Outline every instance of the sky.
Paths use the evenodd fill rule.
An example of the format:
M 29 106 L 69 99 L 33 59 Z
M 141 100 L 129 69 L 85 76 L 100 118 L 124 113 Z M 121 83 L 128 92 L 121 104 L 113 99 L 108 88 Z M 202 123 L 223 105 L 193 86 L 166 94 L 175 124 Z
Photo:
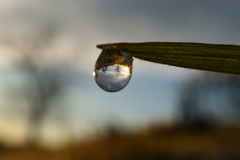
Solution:
M 0 56 L 0 65 L 1 83 L 0 100 L 2 108 L 18 104 L 24 108 L 26 102 L 17 97 L 10 97 L 7 93 L 9 89 L 22 88 L 28 81 L 24 74 L 13 66 L 24 58 L 20 49 L 31 48 L 31 44 L 43 36 L 45 29 L 54 29 L 53 41 L 43 41 L 44 47 L 29 53 L 39 56 L 40 52 L 44 54 L 37 58 L 36 62 L 40 69 L 49 66 L 56 66 L 63 75 L 70 77 L 71 81 L 63 95 L 62 105 L 67 105 L 69 113 L 65 115 L 69 121 L 70 131 L 63 131 L 56 125 L 47 124 L 43 130 L 47 135 L 45 141 L 51 141 L 60 143 L 61 138 L 64 144 L 64 136 L 74 135 L 79 138 L 100 126 L 113 123 L 120 123 L 127 127 L 134 128 L 146 125 L 151 122 L 158 121 L 162 122 L 171 121 L 174 117 L 178 100 L 178 92 L 182 83 L 201 73 L 201 71 L 180 68 L 146 62 L 135 59 L 133 63 L 133 75 L 127 87 L 117 93 L 109 93 L 102 90 L 96 84 L 92 75 L 95 63 L 101 51 L 94 46 L 98 44 L 122 42 L 145 42 L 154 41 L 215 43 L 220 44 L 240 44 L 240 23 L 239 19 L 240 9 L 240 2 L 236 0 L 223 1 L 205 0 L 192 1 L 188 0 L 123 0 L 119 1 L 115 0 L 44 0 L 40 1 L 24 0 L 2 0 L 0 4 Z M 27 120 L 21 117 L 13 119 L 4 112 L 1 114 L 0 131 L 0 141 L 8 143 L 22 143 L 26 127 L 23 123 Z M 24 109 L 17 114 L 27 114 Z M 61 130 L 61 134 L 55 131 Z

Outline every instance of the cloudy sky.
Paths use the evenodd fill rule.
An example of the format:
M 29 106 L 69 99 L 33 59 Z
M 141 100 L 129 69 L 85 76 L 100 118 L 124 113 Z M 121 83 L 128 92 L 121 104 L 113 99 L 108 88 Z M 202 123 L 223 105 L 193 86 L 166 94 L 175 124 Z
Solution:
M 127 126 L 136 127 L 158 120 L 164 122 L 173 119 L 177 102 L 178 89 L 181 83 L 202 72 L 151 63 L 134 59 L 132 79 L 124 90 L 116 93 L 109 93 L 99 89 L 92 76 L 94 65 L 101 51 L 95 48 L 96 44 L 122 42 L 138 42 L 159 41 L 182 42 L 195 42 L 233 44 L 240 44 L 240 22 L 239 18 L 240 10 L 240 2 L 236 0 L 225 1 L 221 0 L 199 0 L 195 1 L 187 0 L 93 0 L 44 0 L 40 1 L 24 0 L 2 0 L 0 4 L 0 60 L 1 88 L 1 106 L 10 106 L 9 97 L 6 98 L 7 82 L 11 81 L 16 86 L 24 85 L 25 80 L 23 75 L 12 66 L 22 60 L 23 56 L 18 47 L 26 48 L 40 37 L 46 28 L 54 28 L 54 38 L 51 42 L 45 42 L 47 47 L 40 51 L 44 53 L 44 57 L 36 61 L 40 67 L 50 66 L 65 66 L 62 68 L 72 68 L 72 78 L 74 82 L 66 94 L 65 99 L 71 112 L 69 115 L 74 134 L 80 136 L 96 126 L 100 126 L 105 123 L 119 122 Z M 25 130 L 20 120 L 15 121 L 3 114 L 2 117 L 0 139 L 4 140 L 9 139 L 20 142 Z M 54 127 L 47 127 L 46 132 L 56 138 L 56 134 L 49 130 Z M 19 99 L 14 99 L 12 103 L 20 103 Z M 29 54 L 38 54 L 39 51 L 34 51 Z M 19 135 L 15 134 L 17 129 Z

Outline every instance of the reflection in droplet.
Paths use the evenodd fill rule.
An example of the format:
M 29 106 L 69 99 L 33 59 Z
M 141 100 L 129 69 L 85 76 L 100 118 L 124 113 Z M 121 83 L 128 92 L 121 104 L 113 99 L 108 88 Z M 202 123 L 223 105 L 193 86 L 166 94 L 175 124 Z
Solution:
M 93 75 L 95 78 L 96 83 L 100 86 L 99 87 L 106 91 L 113 92 L 119 91 L 120 90 L 124 88 L 128 83 L 131 77 L 132 71 L 132 66 L 133 58 L 129 55 L 124 52 L 119 51 L 115 49 L 111 49 L 107 48 L 102 50 L 102 52 L 98 58 L 95 65 L 95 69 Z

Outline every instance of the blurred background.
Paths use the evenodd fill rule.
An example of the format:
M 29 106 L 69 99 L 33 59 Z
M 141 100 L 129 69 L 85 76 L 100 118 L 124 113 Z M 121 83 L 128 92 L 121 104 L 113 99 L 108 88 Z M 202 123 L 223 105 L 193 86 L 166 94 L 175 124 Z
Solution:
M 100 142 L 95 142 L 96 137 L 108 137 L 109 146 L 117 146 L 117 142 L 123 135 L 130 134 L 133 138 L 127 138 L 134 140 L 129 147 L 134 149 L 126 156 L 130 159 L 138 159 L 145 156 L 149 159 L 171 159 L 171 153 L 176 153 L 176 157 L 189 158 L 197 158 L 192 155 L 206 154 L 213 158 L 226 156 L 239 157 L 240 139 L 239 119 L 240 115 L 240 79 L 236 76 L 205 72 L 151 63 L 135 59 L 133 66 L 133 75 L 127 87 L 119 92 L 109 93 L 102 90 L 96 84 L 92 75 L 95 63 L 101 51 L 94 46 L 98 44 L 121 42 L 145 42 L 154 41 L 215 43 L 220 44 L 240 44 L 240 23 L 239 19 L 240 9 L 240 2 L 236 0 L 223 1 L 205 0 L 192 1 L 188 0 L 147 0 L 80 0 L 50 0 L 46 1 L 18 0 L 1 0 L 0 5 L 0 147 L 0 159 L 12 158 L 19 154 L 23 156 L 38 155 L 38 151 L 50 155 L 50 151 L 46 151 L 72 147 L 67 153 L 69 159 L 78 159 L 82 153 L 89 153 L 81 148 L 98 149 L 105 145 Z M 113 158 L 111 154 L 116 151 L 105 150 L 94 152 L 89 155 L 101 155 L 107 159 L 128 159 L 120 156 Z M 216 133 L 222 133 L 221 145 L 211 139 Z M 152 139 L 152 136 L 161 141 L 146 142 L 141 140 Z M 203 131 L 207 136 L 203 141 L 199 133 Z M 145 144 L 143 148 L 137 149 L 139 141 Z M 218 128 L 219 131 L 213 133 L 211 128 Z M 201 143 L 200 148 L 190 146 Z M 203 149 L 215 149 L 208 153 Z M 183 146 L 174 147 L 175 143 Z M 189 140 L 185 137 L 196 137 Z M 80 147 L 83 143 L 88 146 Z

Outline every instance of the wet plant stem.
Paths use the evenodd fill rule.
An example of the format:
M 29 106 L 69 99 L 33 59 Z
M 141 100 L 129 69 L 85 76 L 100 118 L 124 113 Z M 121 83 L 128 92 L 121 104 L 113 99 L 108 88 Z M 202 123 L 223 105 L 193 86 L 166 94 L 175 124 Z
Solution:
M 103 49 L 104 48 L 113 48 L 127 53 L 138 59 L 144 60 L 157 63 L 164 64 L 181 67 L 201 70 L 218 72 L 231 74 L 240 75 L 240 45 L 211 44 L 199 43 L 190 43 L 168 42 L 147 42 L 145 43 L 117 43 L 97 45 L 97 48 Z

